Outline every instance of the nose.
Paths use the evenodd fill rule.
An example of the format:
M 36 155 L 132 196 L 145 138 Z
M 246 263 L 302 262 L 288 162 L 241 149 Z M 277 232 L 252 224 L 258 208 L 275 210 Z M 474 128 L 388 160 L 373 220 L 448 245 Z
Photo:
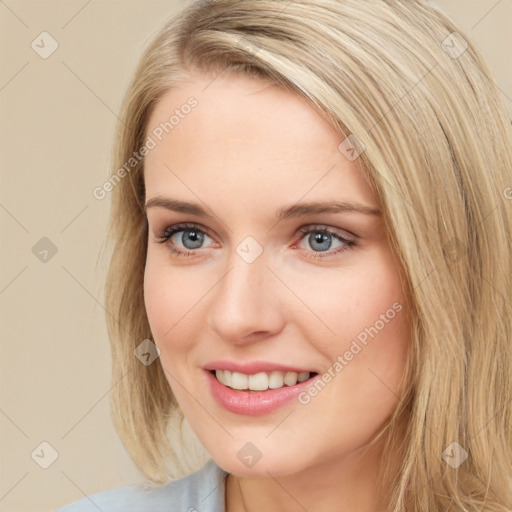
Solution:
M 283 291 L 283 285 L 268 267 L 264 252 L 252 263 L 247 262 L 235 252 L 229 262 L 228 271 L 212 291 L 211 299 L 212 304 L 208 314 L 208 325 L 220 338 L 235 344 L 245 344 L 271 336 L 279 332 L 284 327 L 284 310 L 283 305 L 280 301 Z

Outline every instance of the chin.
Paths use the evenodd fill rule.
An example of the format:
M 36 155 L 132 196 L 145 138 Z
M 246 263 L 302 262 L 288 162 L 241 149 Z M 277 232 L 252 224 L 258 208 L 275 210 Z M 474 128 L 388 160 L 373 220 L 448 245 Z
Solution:
M 259 460 L 251 466 L 241 461 L 235 452 L 234 457 L 228 457 L 225 452 L 218 457 L 212 457 L 217 465 L 229 473 L 244 477 L 272 477 L 287 476 L 300 470 L 295 457 L 291 456 L 291 458 L 279 457 L 274 454 L 270 457 L 261 456 Z

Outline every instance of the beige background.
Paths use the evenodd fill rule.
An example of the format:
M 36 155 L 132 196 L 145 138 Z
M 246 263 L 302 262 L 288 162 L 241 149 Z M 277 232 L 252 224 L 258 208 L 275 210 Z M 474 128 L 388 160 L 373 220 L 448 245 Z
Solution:
M 26 1 L 0 0 L 0 28 L 2 63 L 0 70 L 1 167 L 0 224 L 2 233 L 0 282 L 1 342 L 0 434 L 1 438 L 0 511 L 48 511 L 99 490 L 134 483 L 138 475 L 123 450 L 109 419 L 108 398 L 110 387 L 110 351 L 105 330 L 102 286 L 106 262 L 97 259 L 103 242 L 109 206 L 108 199 L 97 201 L 91 191 L 108 177 L 108 165 L 114 125 L 122 96 L 142 48 L 180 1 Z M 439 4 L 464 27 L 480 47 L 494 71 L 507 108 L 512 114 L 512 29 L 512 0 L 437 0 Z M 42 59 L 31 47 L 32 42 L 42 32 L 47 30 L 60 46 L 48 59 Z M 48 237 L 58 250 L 43 264 L 31 250 L 43 236 Z M 54 463 L 45 470 L 36 463 L 50 460 L 50 449 L 38 446 L 45 440 L 59 453 Z

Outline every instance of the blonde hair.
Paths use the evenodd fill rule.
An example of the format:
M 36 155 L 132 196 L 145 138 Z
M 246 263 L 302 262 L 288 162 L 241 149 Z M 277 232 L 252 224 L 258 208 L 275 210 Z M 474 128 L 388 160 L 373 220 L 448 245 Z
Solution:
M 269 80 L 307 99 L 342 135 L 351 135 L 363 151 L 357 160 L 382 204 L 391 242 L 404 269 L 412 324 L 410 355 L 400 403 L 381 434 L 388 433 L 381 471 L 394 481 L 389 491 L 389 511 L 438 512 L 447 510 L 501 512 L 512 509 L 512 226 L 512 128 L 493 75 L 467 34 L 434 4 L 427 1 L 353 0 L 217 0 L 191 2 L 166 22 L 145 51 L 123 101 L 113 157 L 112 177 L 145 143 L 150 113 L 163 94 L 188 76 L 191 69 L 216 74 L 224 70 Z M 183 417 L 159 362 L 145 366 L 134 355 L 134 350 L 143 340 L 152 338 L 142 294 L 148 232 L 144 210 L 144 162 L 142 158 L 112 189 L 112 205 L 108 236 L 113 248 L 106 285 L 107 320 L 113 358 L 113 388 L 111 398 L 113 422 L 130 457 L 149 480 L 159 485 L 170 480 L 169 461 L 180 464 L 168 438 L 171 418 Z M 469 454 L 456 469 L 448 464 L 454 441 Z M 407 423 L 404 435 L 397 433 L 402 419 Z M 391 472 L 391 461 L 399 461 L 398 473 Z

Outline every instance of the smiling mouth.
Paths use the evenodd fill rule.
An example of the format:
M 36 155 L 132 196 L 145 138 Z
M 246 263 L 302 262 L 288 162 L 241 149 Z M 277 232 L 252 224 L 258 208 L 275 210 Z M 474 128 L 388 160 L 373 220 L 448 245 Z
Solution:
M 241 391 L 247 393 L 260 393 L 271 390 L 291 387 L 311 379 L 319 374 L 316 372 L 303 372 L 299 373 L 293 372 L 282 372 L 278 371 L 262 372 L 252 375 L 248 375 L 236 372 L 232 372 L 219 370 L 208 370 L 220 383 L 227 387 L 236 391 Z

